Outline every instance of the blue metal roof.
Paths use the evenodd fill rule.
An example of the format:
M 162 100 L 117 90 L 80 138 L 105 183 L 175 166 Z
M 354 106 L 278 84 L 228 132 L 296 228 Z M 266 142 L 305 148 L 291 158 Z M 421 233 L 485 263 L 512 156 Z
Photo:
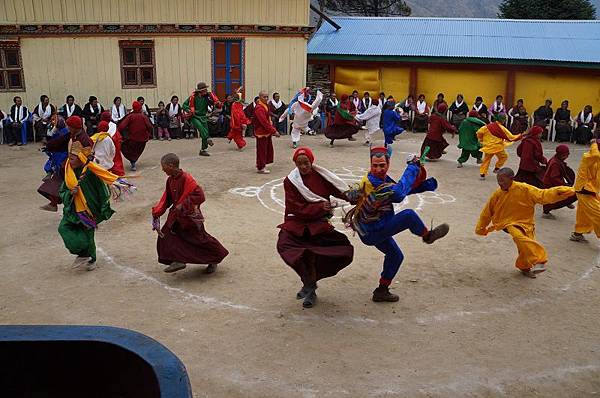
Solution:
M 600 63 L 600 20 L 582 21 L 522 20 L 442 18 L 391 18 L 359 17 L 332 17 L 334 21 L 342 27 L 338 31 L 325 21 L 309 42 L 308 47 L 308 55 L 328 55 L 335 56 L 346 55 L 364 56 L 451 57 L 514 60 L 533 60 L 584 63 Z

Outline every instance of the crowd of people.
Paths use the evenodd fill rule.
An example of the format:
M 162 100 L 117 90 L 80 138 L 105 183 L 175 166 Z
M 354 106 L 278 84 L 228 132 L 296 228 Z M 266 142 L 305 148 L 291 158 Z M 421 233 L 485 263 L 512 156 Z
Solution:
M 242 150 L 246 145 L 244 137 L 250 134 L 256 139 L 256 170 L 262 174 L 269 174 L 267 166 L 275 160 L 272 138 L 287 132 L 289 117 L 295 167 L 284 180 L 285 214 L 276 248 L 282 258 L 300 277 L 302 286 L 296 296 L 306 309 L 315 306 L 317 283 L 321 279 L 333 276 L 353 262 L 354 249 L 347 236 L 335 230 L 329 221 L 339 203 L 333 197 L 349 203 L 353 207 L 343 215 L 346 227 L 356 232 L 363 244 L 375 247 L 384 254 L 383 269 L 371 300 L 377 302 L 393 302 L 400 298 L 388 290 L 405 257 L 393 236 L 407 229 L 428 245 L 448 235 L 450 227 L 444 223 L 430 230 L 412 208 L 395 213 L 393 203 L 402 203 L 407 195 L 437 190 L 438 180 L 427 175 L 424 163 L 442 158 L 448 145 L 444 133 L 458 134 L 461 154 L 457 161 L 459 169 L 472 156 L 480 166 L 479 177 L 485 179 L 494 156 L 496 160 L 493 170 L 499 186 L 482 210 L 475 233 L 484 236 L 493 231 L 504 231 L 512 236 L 518 251 L 516 266 L 526 277 L 535 278 L 546 269 L 547 253 L 535 236 L 534 209 L 536 204 L 543 204 L 544 219 L 554 219 L 552 211 L 562 207 L 577 208 L 575 224 L 570 241 L 587 242 L 584 235 L 593 232 L 600 238 L 600 134 L 592 130 L 583 140 L 591 147 L 584 155 L 576 174 L 567 164 L 569 146 L 557 145 L 555 155 L 549 160 L 544 157 L 541 140 L 548 132 L 549 120 L 563 120 L 560 111 L 552 112 L 550 100 L 535 112 L 533 123 L 519 119 L 527 116 L 523 102 L 507 110 L 500 95 L 488 109 L 479 97 L 470 110 L 460 95 L 449 107 L 441 95 L 429 106 L 422 95 L 412 104 L 409 98 L 399 103 L 382 93 L 376 98 L 342 95 L 339 101 L 333 93 L 326 101 L 318 89 L 315 94 L 308 87 L 302 88 L 286 106 L 276 94 L 260 91 L 252 104 L 244 106 L 239 89 L 221 102 L 202 81 L 181 105 L 174 96 L 168 106 L 161 103 L 155 113 L 140 98 L 133 102 L 130 112 L 117 96 L 111 109 L 105 110 L 94 97 L 81 109 L 70 95 L 64 106 L 58 109 L 43 95 L 35 109 L 34 133 L 39 135 L 48 158 L 44 168 L 46 175 L 37 191 L 50 201 L 41 209 L 54 212 L 63 204 L 63 216 L 58 229 L 68 250 L 76 256 L 74 267 L 96 268 L 95 228 L 113 215 L 109 197 L 122 198 L 136 190 L 127 180 L 122 156 L 129 160 L 133 172 L 150 136 L 165 140 L 182 137 L 171 122 L 175 118 L 192 126 L 201 139 L 200 156 L 208 156 L 212 142 L 208 120 L 212 110 L 219 109 L 225 120 L 227 138 Z M 203 191 L 191 175 L 180 168 L 178 155 L 168 152 L 160 161 L 162 169 L 168 177 L 162 198 L 152 209 L 152 227 L 157 233 L 158 262 L 166 265 L 165 272 L 182 271 L 189 263 L 207 265 L 206 272 L 213 273 L 229 252 L 218 240 L 206 231 L 200 206 L 207 200 Z M 357 140 L 352 136 L 362 129 L 370 154 L 370 169 L 357 185 L 350 186 L 334 173 L 316 164 L 314 154 L 310 148 L 299 145 L 302 134 L 315 134 L 312 125 L 325 112 L 324 132 L 331 147 L 337 139 Z M 397 182 L 388 175 L 395 137 L 407 129 L 426 132 L 420 154 L 409 155 L 404 173 Z M 27 112 L 17 96 L 8 116 L 9 136 L 17 141 Z M 516 143 L 520 161 L 517 173 L 504 166 L 508 158 L 507 147 Z M 590 121 L 591 107 L 587 107 L 580 115 L 584 123 Z M 381 129 L 385 140 L 379 144 L 372 140 Z M 160 217 L 168 211 L 168 216 L 161 227 Z M 579 126 L 569 134 L 579 137 Z M 568 114 L 568 105 L 564 101 L 562 109 Z

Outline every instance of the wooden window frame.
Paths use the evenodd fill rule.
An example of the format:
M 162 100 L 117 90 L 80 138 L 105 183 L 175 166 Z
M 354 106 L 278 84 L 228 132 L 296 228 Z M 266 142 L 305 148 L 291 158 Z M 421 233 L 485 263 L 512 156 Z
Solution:
M 224 41 L 239 41 L 241 46 L 241 56 L 240 63 L 241 61 L 240 78 L 242 89 L 241 93 L 242 95 L 242 99 L 245 100 L 246 90 L 245 80 L 246 76 L 246 72 L 245 68 L 246 64 L 246 42 L 244 36 L 212 36 L 211 39 L 211 87 L 212 91 L 216 91 L 215 60 L 215 42 Z
M 119 40 L 120 64 L 122 89 L 154 88 L 157 88 L 156 62 L 154 40 Z M 126 64 L 124 61 L 125 50 L 134 48 L 136 56 L 136 64 Z M 141 61 L 140 49 L 150 49 L 152 56 L 152 64 L 142 64 Z M 151 68 L 153 73 L 153 79 L 151 84 L 142 84 L 142 69 Z M 126 78 L 126 71 L 129 69 L 136 69 L 136 84 L 128 84 Z
M 0 92 L 22 92 L 26 91 L 23 69 L 23 64 L 20 43 L 17 41 L 0 41 L 0 78 L 5 84 L 5 88 L 0 88 Z M 16 50 L 19 64 L 19 67 L 8 67 L 5 65 L 6 59 L 5 50 Z M 21 82 L 21 86 L 17 87 L 10 87 L 8 76 L 9 72 L 15 72 L 15 71 L 19 72 Z

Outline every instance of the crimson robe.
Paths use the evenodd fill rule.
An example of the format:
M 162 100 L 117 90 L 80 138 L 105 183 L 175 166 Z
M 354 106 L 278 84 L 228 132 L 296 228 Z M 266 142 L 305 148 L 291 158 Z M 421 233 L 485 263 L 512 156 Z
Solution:
M 204 192 L 191 175 L 182 171 L 180 173 L 167 179 L 166 188 L 158 204 L 152 208 L 152 216 L 156 218 L 161 216 L 169 209 L 167 219 L 161 230 L 164 236 L 157 239 L 158 261 L 163 264 L 170 264 L 176 262 L 202 264 L 219 264 L 229 253 L 216 238 L 207 233 L 204 227 L 204 219 L 199 207 L 205 200 Z

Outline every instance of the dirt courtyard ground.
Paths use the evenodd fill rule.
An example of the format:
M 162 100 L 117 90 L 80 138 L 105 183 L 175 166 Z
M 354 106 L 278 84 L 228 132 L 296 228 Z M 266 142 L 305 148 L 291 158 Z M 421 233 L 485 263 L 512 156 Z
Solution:
M 458 170 L 456 138 L 442 161 L 427 164 L 428 173 L 440 180 L 437 194 L 411 196 L 405 206 L 418 209 L 426 224 L 448 222 L 452 229 L 446 238 L 429 247 L 407 232 L 396 237 L 406 257 L 392 288 L 401 298 L 397 304 L 371 303 L 371 291 L 376 287 L 383 257 L 375 248 L 364 246 L 357 237 L 349 237 L 355 246 L 355 261 L 337 276 L 320 282 L 318 306 L 304 311 L 294 295 L 301 284 L 295 273 L 282 262 L 276 250 L 277 226 L 282 220 L 282 180 L 292 168 L 289 135 L 275 140 L 276 161 L 270 175 L 258 175 L 254 168 L 254 142 L 241 154 L 223 139 L 217 139 L 210 158 L 197 157 L 199 141 L 150 142 L 138 165 L 138 192 L 132 201 L 113 204 L 117 214 L 100 226 L 96 236 L 100 267 L 92 272 L 70 269 L 73 258 L 66 250 L 57 232 L 60 215 L 37 210 L 45 201 L 37 192 L 45 157 L 34 144 L 19 148 L 0 147 L 1 237 L 0 324 L 75 324 L 120 326 L 145 333 L 171 349 L 187 367 L 195 397 L 585 397 L 600 395 L 600 258 L 597 240 L 592 236 L 588 245 L 568 241 L 576 211 L 567 209 L 556 211 L 557 220 L 542 219 L 537 209 L 537 236 L 550 252 L 549 270 L 535 280 L 522 277 L 513 266 L 517 251 L 509 235 L 499 232 L 482 239 L 473 233 L 483 203 L 497 186 L 493 176 L 480 182 L 474 161 Z M 203 207 L 207 229 L 231 251 L 215 275 L 204 275 L 202 266 L 192 266 L 175 274 L 164 274 L 155 256 L 156 235 L 150 229 L 150 207 L 160 198 L 166 178 L 157 163 L 165 152 L 176 152 L 183 160 L 182 165 L 204 188 L 208 198 Z M 302 138 L 315 152 L 318 164 L 338 171 L 347 181 L 358 180 L 368 165 L 368 152 L 361 142 L 341 141 L 331 150 L 322 136 Z M 396 143 L 390 175 L 397 177 L 404 170 L 405 152 L 418 152 L 423 136 L 405 132 Z M 573 145 L 569 164 L 575 169 L 585 148 Z M 516 167 L 515 147 L 510 148 L 509 166 Z M 547 158 L 553 155 L 555 144 L 544 144 Z

